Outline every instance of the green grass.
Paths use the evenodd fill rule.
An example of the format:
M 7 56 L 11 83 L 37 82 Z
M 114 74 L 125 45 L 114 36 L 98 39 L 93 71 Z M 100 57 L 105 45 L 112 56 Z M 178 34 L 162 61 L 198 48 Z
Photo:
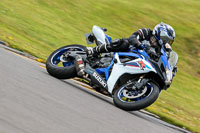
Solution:
M 16 2 L 15 0 L 1 0 L 0 5 L 0 39 L 8 43 L 12 47 L 31 54 L 44 60 L 48 57 L 48 55 L 56 49 L 64 45 L 76 43 L 86 45 L 84 34 L 90 32 L 94 24 L 108 29 L 107 33 L 115 39 L 116 38 L 129 37 L 132 33 L 140 28 L 146 27 L 153 29 L 154 26 L 162 21 L 167 23 L 174 27 L 176 31 L 176 39 L 174 43 L 173 48 L 179 55 L 178 72 L 171 87 L 167 91 L 163 91 L 156 103 L 146 109 L 160 115 L 162 119 L 163 119 L 189 129 L 194 132 L 200 132 L 200 60 L 200 1 L 196 0 L 154 0 L 150 1 L 146 0 L 81 0 L 55 0 L 20 0 Z

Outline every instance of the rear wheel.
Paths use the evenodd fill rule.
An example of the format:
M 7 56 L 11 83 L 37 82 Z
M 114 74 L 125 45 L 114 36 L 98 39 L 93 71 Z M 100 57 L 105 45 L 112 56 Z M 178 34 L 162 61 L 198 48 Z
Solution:
M 115 105 L 120 108 L 127 111 L 133 111 L 142 109 L 150 105 L 155 102 L 159 95 L 160 90 L 157 84 L 151 81 L 149 81 L 140 89 L 135 88 L 134 86 L 136 82 L 136 81 L 134 82 L 130 82 L 125 84 L 120 87 L 115 91 L 113 100 Z
M 86 47 L 81 45 L 75 44 L 70 45 L 64 46 L 54 51 L 48 58 L 46 62 L 46 68 L 48 73 L 53 76 L 60 79 L 65 79 L 72 78 L 77 76 L 76 71 L 74 64 L 74 61 L 75 59 L 71 57 L 67 57 L 66 55 L 67 55 L 69 51 L 77 51 L 84 52 L 86 49 Z

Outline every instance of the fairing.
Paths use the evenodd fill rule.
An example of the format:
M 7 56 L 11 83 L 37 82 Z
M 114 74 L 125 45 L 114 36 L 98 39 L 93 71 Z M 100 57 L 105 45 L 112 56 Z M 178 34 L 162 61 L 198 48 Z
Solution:
M 152 66 L 152 65 L 143 58 L 140 56 L 136 54 L 135 53 L 135 57 L 137 57 L 137 59 L 124 63 L 121 63 L 119 57 L 122 56 L 126 56 L 130 54 L 131 53 L 116 53 L 114 58 L 117 60 L 117 63 L 114 63 L 111 74 L 110 75 L 107 82 L 108 86 L 108 90 L 111 94 L 114 88 L 114 86 L 119 78 L 124 74 L 126 73 L 131 74 L 138 74 L 151 72 L 151 71 L 156 73 L 155 69 Z M 141 62 L 142 62 L 142 64 L 138 63 Z

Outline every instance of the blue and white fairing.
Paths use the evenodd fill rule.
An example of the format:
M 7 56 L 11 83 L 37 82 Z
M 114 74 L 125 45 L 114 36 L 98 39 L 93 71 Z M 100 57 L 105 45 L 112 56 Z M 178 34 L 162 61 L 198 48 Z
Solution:
M 171 84 L 172 78 L 173 78 L 173 74 L 172 71 L 173 70 L 172 66 L 173 68 L 172 63 L 171 65 L 164 50 L 163 51 L 163 47 L 161 50 L 162 56 L 161 54 L 161 58 L 165 68 L 167 78 L 166 81 L 167 84 Z M 176 62 L 177 64 L 177 61 Z
M 130 74 L 139 74 L 151 72 L 155 72 L 156 74 L 156 71 L 148 60 L 147 61 L 144 57 L 134 53 L 130 53 L 120 52 L 119 53 L 115 53 L 114 57 L 117 62 L 118 63 L 114 63 L 112 71 L 107 81 L 108 86 L 108 90 L 111 94 L 117 81 L 122 75 L 127 73 Z M 123 63 L 120 62 L 120 56 L 127 56 L 136 57 L 137 59 Z

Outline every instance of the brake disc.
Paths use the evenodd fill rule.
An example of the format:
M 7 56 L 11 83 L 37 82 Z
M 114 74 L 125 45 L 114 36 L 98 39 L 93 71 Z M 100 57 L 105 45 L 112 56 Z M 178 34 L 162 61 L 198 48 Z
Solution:
M 123 94 L 126 98 L 133 99 L 140 97 L 147 92 L 147 88 L 145 85 L 144 89 L 140 90 L 130 90 L 132 91 L 124 89 L 123 92 Z M 139 93 L 138 92 L 138 91 L 143 91 Z

